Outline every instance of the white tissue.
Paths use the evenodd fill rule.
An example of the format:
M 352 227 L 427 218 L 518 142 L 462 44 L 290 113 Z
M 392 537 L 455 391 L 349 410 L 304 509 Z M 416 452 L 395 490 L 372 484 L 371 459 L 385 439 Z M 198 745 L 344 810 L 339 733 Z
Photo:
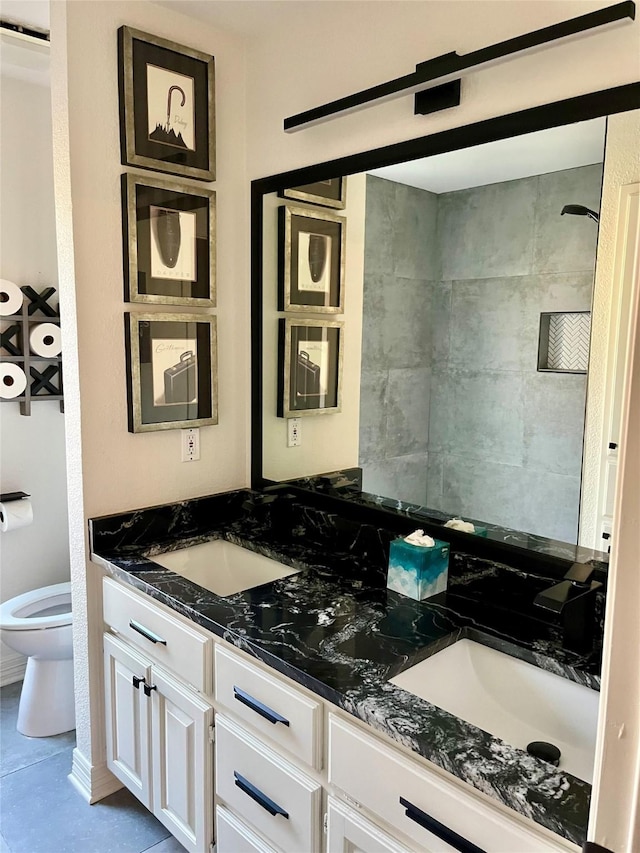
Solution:
M 405 537 L 404 541 L 410 544 L 425 547 L 434 547 L 435 543 L 434 539 L 424 533 L 423 529 L 419 529 Z
M 467 522 L 459 518 L 454 518 L 446 522 L 444 526 L 445 527 L 453 529 L 464 532 L 475 533 L 475 526 L 471 522 Z
M 33 522 L 33 511 L 31 501 L 27 498 L 22 498 L 0 503 L 0 530 L 4 533 L 29 525 Z
M 22 307 L 24 297 L 22 292 L 18 285 L 11 281 L 0 278 L 0 316 L 4 317 L 13 315 L 19 312 Z

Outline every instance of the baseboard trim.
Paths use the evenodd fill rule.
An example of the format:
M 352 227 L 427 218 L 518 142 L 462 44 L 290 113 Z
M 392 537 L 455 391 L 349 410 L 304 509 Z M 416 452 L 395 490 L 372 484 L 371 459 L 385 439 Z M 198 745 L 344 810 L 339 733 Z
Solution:
M 0 686 L 8 685 L 16 682 L 23 681 L 25 673 L 27 658 L 18 654 L 8 654 L 1 657 L 0 664 Z
M 70 782 L 88 803 L 92 804 L 101 800 L 125 786 L 108 770 L 106 763 L 92 766 L 85 756 L 76 747 L 73 751 L 72 770 L 68 777 Z

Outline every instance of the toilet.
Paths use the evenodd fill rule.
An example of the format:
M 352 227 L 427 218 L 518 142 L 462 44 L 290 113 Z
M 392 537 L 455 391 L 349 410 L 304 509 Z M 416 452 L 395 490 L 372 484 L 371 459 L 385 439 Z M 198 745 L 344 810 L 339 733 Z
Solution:
M 10 648 L 28 657 L 27 665 L 20 699 L 17 726 L 18 731 L 29 737 L 47 737 L 75 729 L 75 713 L 73 671 L 71 584 L 66 582 L 37 589 L 17 596 L 0 605 L 0 639 Z

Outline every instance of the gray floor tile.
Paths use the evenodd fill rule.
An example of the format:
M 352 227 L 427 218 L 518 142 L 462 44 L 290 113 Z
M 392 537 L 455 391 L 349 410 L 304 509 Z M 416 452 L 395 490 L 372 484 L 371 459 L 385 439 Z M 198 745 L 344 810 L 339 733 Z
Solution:
M 15 772 L 3 778 L 2 793 L 2 831 L 12 853 L 123 853 L 139 853 L 168 837 L 169 833 L 125 788 L 91 806 L 87 804 L 69 782 L 67 778 L 71 765 L 71 748 L 36 764 Z
M 170 836 L 154 846 L 147 849 L 144 853 L 184 853 L 185 849 L 173 836 Z
M 75 745 L 75 731 L 52 737 L 38 738 L 30 738 L 19 733 L 16 728 L 19 699 L 23 683 L 19 682 L 0 688 L 0 776 L 4 776 L 15 771 L 28 766 L 66 750 Z

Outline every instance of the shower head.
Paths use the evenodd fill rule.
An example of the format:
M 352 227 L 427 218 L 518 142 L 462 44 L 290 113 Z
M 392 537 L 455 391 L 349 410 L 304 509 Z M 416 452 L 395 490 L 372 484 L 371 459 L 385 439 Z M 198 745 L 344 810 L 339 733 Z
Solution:
M 563 207 L 561 214 L 579 215 L 588 217 L 597 223 L 599 222 L 599 214 L 581 205 L 570 204 Z

